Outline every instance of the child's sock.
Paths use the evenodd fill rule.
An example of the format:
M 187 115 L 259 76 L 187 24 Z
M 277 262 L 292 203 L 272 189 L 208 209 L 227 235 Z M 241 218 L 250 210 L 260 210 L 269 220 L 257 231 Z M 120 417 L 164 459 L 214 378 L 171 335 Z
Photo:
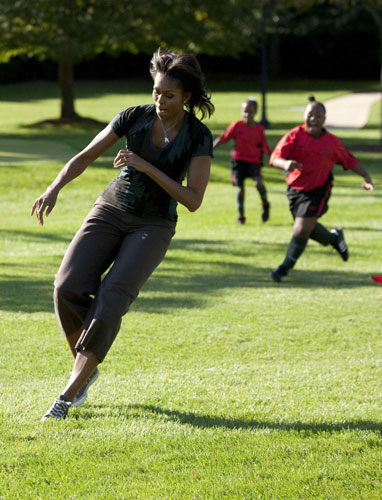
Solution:
M 244 194 L 243 192 L 239 192 L 237 196 L 237 207 L 239 214 L 240 217 L 244 217 Z
M 263 203 L 268 203 L 267 197 L 267 193 L 266 189 L 264 185 L 259 186 L 261 187 L 257 186 L 257 190 L 258 190 L 260 196 Z
M 296 262 L 301 255 L 305 249 L 308 240 L 300 238 L 293 236 L 290 242 L 287 250 L 287 254 L 284 261 L 279 268 L 284 271 L 288 271 L 289 269 L 293 268 Z
M 337 239 L 335 234 L 327 230 L 324 226 L 317 222 L 310 236 L 310 238 L 316 241 L 322 245 L 326 246 L 329 244 L 335 245 Z

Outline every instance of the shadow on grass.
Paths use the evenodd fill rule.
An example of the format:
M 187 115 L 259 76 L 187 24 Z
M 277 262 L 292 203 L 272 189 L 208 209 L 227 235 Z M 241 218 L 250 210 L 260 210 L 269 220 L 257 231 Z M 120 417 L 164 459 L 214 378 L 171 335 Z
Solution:
M 364 226 L 365 227 L 357 226 L 346 225 L 346 227 L 344 226 L 347 230 L 351 230 L 365 232 L 382 232 L 382 227 L 380 228 L 375 228 Z
M 375 286 L 368 273 L 346 271 L 345 266 L 333 250 L 333 256 L 341 270 L 327 270 L 315 271 L 295 270 L 282 283 L 276 284 L 269 277 L 270 268 L 260 267 L 253 263 L 234 262 L 238 258 L 250 259 L 265 253 L 269 255 L 274 253 L 277 265 L 281 248 L 286 248 L 284 243 L 263 243 L 238 245 L 236 241 L 212 240 L 175 240 L 168 255 L 159 268 L 148 281 L 144 287 L 138 300 L 133 306 L 134 310 L 155 313 L 172 313 L 184 309 L 210 307 L 214 296 L 226 290 L 231 294 L 242 289 L 275 289 L 275 292 L 284 289 L 304 289 L 309 290 L 328 288 L 336 290 Z M 61 258 L 54 256 L 45 263 L 40 261 L 35 264 L 34 271 L 37 279 L 25 270 L 34 264 L 26 262 L 4 264 L 4 269 L 13 265 L 12 275 L 5 273 L 0 277 L 0 310 L 31 312 L 52 312 L 52 296 L 54 273 L 58 268 Z M 33 233 L 30 238 L 49 238 L 67 242 L 66 237 L 45 234 L 37 235 Z M 183 252 L 187 252 L 188 259 L 186 267 Z M 200 252 L 206 255 L 206 259 L 200 259 Z M 48 273 L 47 279 L 42 277 Z
M 197 271 L 190 276 L 180 277 L 166 273 L 154 275 L 144 288 L 144 292 L 158 292 L 158 296 L 149 296 L 142 293 L 133 310 L 155 313 L 174 312 L 182 308 L 203 308 L 211 306 L 211 300 L 214 295 L 228 289 L 237 290 L 246 288 L 271 289 L 277 290 L 298 289 L 314 290 L 322 288 L 336 290 L 375 286 L 369 274 L 341 271 L 302 271 L 296 270 L 281 283 L 274 283 L 269 276 L 270 269 L 259 267 L 227 263 L 222 273 L 214 273 L 204 274 L 203 267 L 209 264 L 204 261 L 204 265 L 200 263 Z
M 106 410 L 106 406 L 98 405 L 91 405 L 96 411 L 97 419 L 100 415 L 105 416 L 113 416 L 113 409 L 117 415 L 122 415 L 127 418 L 131 418 L 135 416 L 131 414 L 131 410 L 136 410 L 146 419 L 151 416 L 164 416 L 168 420 L 184 425 L 188 425 L 202 429 L 219 428 L 223 428 L 231 430 L 250 430 L 248 431 L 267 429 L 266 430 L 307 432 L 311 434 L 317 434 L 323 432 L 330 434 L 345 431 L 363 430 L 382 431 L 382 422 L 377 422 L 366 420 L 361 420 L 338 422 L 303 422 L 299 421 L 293 422 L 278 422 L 255 420 L 243 420 L 235 418 L 226 418 L 218 416 L 208 415 L 203 415 L 192 412 L 185 412 L 163 408 L 153 405 L 134 404 L 125 406 L 119 405 L 114 405 Z M 74 418 L 87 420 L 95 417 L 94 410 L 85 408 L 77 415 L 72 415 Z
M 340 189 L 345 188 L 347 192 L 342 192 L 336 191 L 333 195 L 333 199 L 340 198 L 358 198 L 357 203 L 364 200 L 377 199 L 382 197 L 382 194 L 374 191 L 372 192 L 363 190 L 359 184 L 359 186 L 355 185 L 350 185 L 346 184 L 346 186 L 343 184 L 337 183 L 336 187 Z M 329 207 L 331 204 L 332 197 L 329 201 Z M 349 193 L 350 189 L 353 192 Z
M 71 146 L 66 143 L 69 139 L 68 137 L 58 136 L 53 129 L 43 128 L 46 133 L 45 135 L 36 135 L 25 138 L 22 134 L 9 137 L 0 133 L 0 164 L 2 167 L 7 166 L 11 168 L 15 168 L 19 165 L 23 169 L 31 163 L 45 162 L 47 161 L 66 162 L 88 143 L 92 140 L 95 135 L 101 130 L 101 126 L 92 133 L 87 132 L 82 135 L 82 142 L 79 134 L 75 139 L 79 146 Z M 124 147 L 124 140 L 121 139 L 98 159 L 89 166 L 89 168 L 111 168 L 112 161 L 120 148 Z
M 140 78 L 131 77 L 127 79 L 99 81 L 97 80 L 80 80 L 76 81 L 76 99 L 99 98 L 108 95 L 121 95 L 121 109 L 123 109 L 123 103 L 126 95 L 133 94 L 142 94 L 142 99 L 150 100 L 152 89 L 152 79 L 148 76 Z M 58 99 L 60 98 L 56 82 L 44 81 L 36 81 L 32 82 L 23 82 L 15 84 L 5 84 L 0 87 L 0 96 L 1 100 L 6 102 L 31 103 L 47 99 Z
M 38 280 L 12 279 L 4 280 L 0 275 L 0 310 L 7 311 L 32 313 L 37 312 L 53 312 L 53 276 L 51 280 Z
M 64 235 L 52 233 L 45 230 L 43 232 L 37 227 L 35 231 L 18 230 L 0 229 L 0 238 L 14 241 L 19 243 L 21 241 L 24 243 L 34 243 L 55 242 L 63 242 L 69 244 L 73 238 L 73 234 Z

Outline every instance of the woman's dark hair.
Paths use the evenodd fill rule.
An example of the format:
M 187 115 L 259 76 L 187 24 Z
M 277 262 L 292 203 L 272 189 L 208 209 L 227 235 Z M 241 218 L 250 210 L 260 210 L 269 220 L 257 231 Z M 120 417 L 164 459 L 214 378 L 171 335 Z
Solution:
M 193 55 L 185 53 L 175 53 L 159 48 L 153 54 L 150 64 L 150 73 L 153 79 L 154 79 L 158 72 L 171 78 L 179 80 L 185 92 L 191 92 L 191 98 L 184 104 L 190 113 L 195 114 L 195 107 L 201 112 L 201 118 L 210 117 L 213 113 L 215 109 L 205 88 L 205 78 L 198 61 Z
M 316 103 L 317 105 L 321 106 L 322 109 L 325 114 L 326 114 L 326 109 L 323 103 L 321 102 L 316 101 L 314 95 L 309 95 L 308 97 L 308 101 L 312 103 Z

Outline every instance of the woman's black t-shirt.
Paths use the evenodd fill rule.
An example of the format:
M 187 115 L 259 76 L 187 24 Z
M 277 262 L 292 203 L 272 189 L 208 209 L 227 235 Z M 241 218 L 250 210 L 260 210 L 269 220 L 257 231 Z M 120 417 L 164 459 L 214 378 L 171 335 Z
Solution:
M 142 105 L 128 108 L 118 114 L 110 123 L 111 127 L 118 136 L 126 136 L 126 148 L 132 151 L 152 164 L 174 180 L 181 184 L 185 177 L 191 158 L 201 156 L 212 156 L 213 142 L 210 130 L 199 120 L 194 116 L 187 112 L 181 128 L 176 136 L 169 144 L 162 148 L 157 148 L 152 141 L 152 125 L 156 115 L 155 105 Z M 131 166 L 121 168 L 117 178 L 112 181 L 105 190 L 102 195 L 107 202 L 120 209 L 141 217 L 157 217 L 174 221 L 177 221 L 176 201 L 150 177 Z

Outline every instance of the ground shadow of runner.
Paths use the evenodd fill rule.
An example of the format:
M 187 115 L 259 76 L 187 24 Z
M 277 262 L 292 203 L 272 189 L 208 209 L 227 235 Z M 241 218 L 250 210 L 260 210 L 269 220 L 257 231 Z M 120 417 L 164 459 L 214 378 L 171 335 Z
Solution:
M 340 290 L 371 286 L 376 287 L 369 274 L 340 271 L 304 271 L 296 270 L 291 277 L 286 279 L 281 283 L 276 284 L 269 277 L 269 269 L 252 266 L 242 266 L 239 273 L 234 273 L 235 267 L 227 264 L 227 273 L 212 272 L 201 265 L 199 272 L 186 277 L 177 277 L 172 274 L 158 271 L 143 288 L 140 296 L 137 301 L 133 303 L 132 310 L 137 311 L 164 314 L 178 313 L 182 309 L 209 308 L 215 293 L 219 293 L 225 290 L 248 288 L 273 289 L 277 291 L 283 289 L 313 289 L 327 288 Z M 26 276 L 9 277 L 0 275 L 0 309 L 5 311 L 36 312 L 53 312 L 53 305 L 52 301 L 54 272 L 52 276 L 45 279 L 32 279 Z M 171 289 L 167 288 L 170 279 Z M 149 292 L 161 292 L 153 294 Z
M 88 419 L 109 416 L 121 416 L 128 419 L 143 417 L 146 419 L 150 417 L 154 418 L 163 417 L 177 423 L 203 429 L 216 428 L 223 428 L 231 430 L 260 430 L 264 429 L 289 432 L 287 431 L 307 432 L 311 434 L 315 434 L 323 432 L 331 434 L 347 430 L 361 430 L 382 431 L 382 422 L 378 422 L 367 420 L 360 420 L 337 422 L 305 422 L 301 421 L 287 422 L 282 422 L 251 419 L 253 420 L 242 420 L 238 418 L 227 418 L 219 416 L 198 414 L 194 412 L 185 412 L 178 410 L 172 410 L 154 405 L 133 404 L 125 406 L 119 405 L 111 405 L 110 407 L 105 405 L 93 405 L 72 416 L 77 419 Z M 134 413 L 135 409 L 139 413 Z

